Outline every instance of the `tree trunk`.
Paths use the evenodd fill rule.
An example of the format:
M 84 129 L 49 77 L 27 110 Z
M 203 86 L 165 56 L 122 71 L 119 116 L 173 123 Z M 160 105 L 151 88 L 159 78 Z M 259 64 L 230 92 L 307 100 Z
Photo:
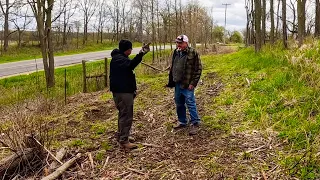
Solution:
M 103 27 L 101 27 L 100 34 L 100 42 L 102 45 L 103 41 Z
M 52 33 L 51 29 L 52 23 L 52 11 L 54 0 L 48 0 L 47 2 L 49 7 L 46 11 L 46 32 L 48 47 L 49 68 L 49 78 L 48 87 L 53 87 L 55 83 L 54 72 L 55 68 L 54 67 L 54 51 L 52 39 Z
M 306 0 L 298 0 L 298 7 L 297 5 L 298 13 L 298 32 L 299 46 L 300 48 L 303 44 L 303 43 L 305 35 L 305 8 Z
M 282 23 L 283 27 L 282 25 L 283 37 L 283 44 L 286 49 L 288 48 L 287 37 L 287 30 L 286 15 L 286 0 L 282 0 Z
M 87 40 L 87 23 L 85 22 L 87 22 L 86 18 L 87 18 L 86 14 L 84 17 L 84 23 L 83 38 L 83 43 L 81 44 L 85 45 Z
M 181 0 L 180 0 L 179 5 L 179 14 L 180 12 L 179 19 L 179 24 L 180 30 L 179 28 L 181 34 L 182 32 L 182 4 Z
M 79 47 L 79 28 L 77 28 L 77 36 L 76 34 L 77 38 L 77 50 Z
M 168 8 L 168 29 L 169 29 L 168 33 L 165 34 L 168 35 L 168 34 L 170 35 L 166 37 L 169 38 L 170 45 L 170 49 L 173 50 L 172 40 L 171 42 L 170 38 L 173 37 L 169 34 L 173 33 L 170 31 L 172 31 L 171 24 L 171 17 L 170 12 L 171 14 L 170 10 L 171 3 L 170 4 L 170 6 L 166 7 Z M 170 2 L 172 1 L 168 1 Z M 168 40 L 167 38 L 166 40 Z
M 250 40 L 250 29 L 249 24 L 250 26 L 250 21 L 249 6 L 249 2 L 251 1 L 247 0 L 245 2 L 246 16 L 247 16 L 246 29 L 246 38 L 245 36 L 246 42 L 246 46 L 249 46 Z M 214 28 L 212 27 L 211 27 L 212 29 Z M 211 34 L 212 36 L 212 31 Z M 212 40 L 212 37 L 211 38 Z
M 175 29 L 175 34 L 177 38 L 178 35 L 178 13 L 177 4 L 177 0 L 175 0 L 175 20 L 176 24 Z
M 21 46 L 21 42 L 22 36 L 23 30 L 22 32 L 19 28 L 18 31 L 18 48 L 22 47 Z
M 255 17 L 254 4 L 254 0 L 251 0 L 251 18 L 252 16 L 251 23 L 251 34 L 250 38 L 251 40 L 251 44 L 255 44 Z
M 9 4 L 9 0 L 6 0 L 6 5 L 5 5 L 6 7 L 4 15 L 5 20 L 4 23 L 4 46 L 3 48 L 4 52 L 7 52 L 9 44 L 9 8 L 10 10 Z
M 266 0 L 262 0 L 263 5 L 262 6 L 262 23 L 261 38 L 261 43 L 264 44 L 265 44 L 266 30 Z
M 298 8 L 295 7 L 295 3 L 290 0 L 290 2 L 292 6 L 293 21 L 292 24 L 292 37 L 294 37 L 294 34 L 297 33 L 296 21 L 297 17 L 296 19 L 297 14 L 296 9 Z
M 279 36 L 280 32 L 279 29 L 279 25 L 280 17 L 279 19 L 280 14 L 279 16 L 280 8 L 280 1 L 282 0 L 278 0 L 277 10 L 277 14 L 276 12 L 277 16 L 276 30 L 275 34 L 277 39 L 281 36 Z
M 44 33 L 44 27 L 43 23 L 42 14 L 41 17 L 36 17 L 37 19 L 37 25 L 39 34 L 40 44 L 41 52 L 43 60 L 44 70 L 46 79 L 47 87 L 51 87 L 49 85 L 50 80 L 49 79 L 50 75 L 49 71 L 49 67 L 47 53 L 47 39 Z
M 138 41 L 141 42 L 143 41 L 143 8 L 142 4 L 140 4 L 140 8 L 139 11 L 140 11 L 139 15 L 139 19 L 138 32 Z M 141 0 L 140 3 L 142 3 Z
M 115 2 L 117 3 L 116 8 L 117 6 L 116 10 L 117 14 L 116 12 L 116 38 L 118 42 L 119 40 L 119 23 L 120 19 L 119 15 L 120 17 L 119 6 L 119 1 Z
M 273 6 L 274 4 L 274 0 L 270 0 L 270 9 L 271 25 L 270 36 L 270 40 L 271 44 L 274 44 L 275 41 L 274 36 L 275 25 L 274 20 L 274 10 Z
M 52 12 L 53 4 L 54 0 L 38 0 L 37 3 L 32 2 L 28 2 L 33 10 L 37 23 L 37 27 L 39 36 L 40 46 L 42 55 L 45 74 L 46 79 L 47 87 L 53 87 L 55 82 L 54 79 L 54 54 L 51 33 L 52 16 Z M 48 8 L 44 8 L 47 1 L 47 4 Z
M 161 47 L 160 32 L 160 26 L 159 11 L 159 1 L 157 0 L 157 41 L 159 44 L 159 54 L 161 58 Z M 158 59 L 158 55 L 157 53 L 157 57 Z
M 151 21 L 152 25 L 151 23 L 152 27 L 152 45 L 153 43 L 152 50 L 153 48 L 152 55 L 152 64 L 156 63 L 155 62 L 155 44 L 156 46 L 155 41 L 155 33 L 154 18 L 154 0 L 151 0 Z
M 66 13 L 66 9 L 64 12 L 64 16 L 63 31 L 63 48 L 66 44 L 67 46 L 67 25 L 68 25 L 66 17 L 67 16 Z
M 255 38 L 255 51 L 258 52 L 261 50 L 261 44 L 262 40 L 261 39 L 262 35 L 261 30 L 261 0 L 255 0 L 255 29 L 256 33 Z
M 315 0 L 316 4 L 316 10 L 315 25 L 315 36 L 318 37 L 320 36 L 320 0 Z

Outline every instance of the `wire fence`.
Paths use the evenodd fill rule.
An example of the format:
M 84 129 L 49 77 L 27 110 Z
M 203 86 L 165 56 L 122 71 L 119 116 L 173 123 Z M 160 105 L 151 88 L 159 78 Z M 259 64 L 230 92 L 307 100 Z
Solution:
M 83 92 L 83 70 L 81 65 L 77 65 L 64 68 L 59 68 L 55 70 L 55 86 L 51 88 L 47 88 L 46 83 L 45 76 L 43 71 L 37 71 L 28 75 L 20 75 L 4 79 L 0 79 L 0 105 L 7 105 L 34 99 L 39 97 L 43 97 L 57 100 L 62 102 L 67 103 L 67 97 L 79 93 Z M 97 74 L 101 74 L 105 73 L 105 63 L 108 63 L 108 61 L 90 61 L 86 63 L 86 69 L 87 75 L 92 76 Z M 88 79 L 86 84 L 88 91 L 86 92 L 92 92 L 101 90 L 105 88 L 105 77 L 98 77 L 89 79 Z

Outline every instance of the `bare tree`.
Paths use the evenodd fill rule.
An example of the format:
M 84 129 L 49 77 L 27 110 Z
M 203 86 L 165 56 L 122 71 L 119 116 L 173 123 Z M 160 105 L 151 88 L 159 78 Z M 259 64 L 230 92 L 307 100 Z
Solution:
M 305 36 L 309 36 L 313 34 L 311 33 L 314 33 L 315 28 L 315 24 L 317 23 L 315 20 L 316 16 L 315 18 L 315 13 L 312 11 L 306 11 L 305 16 Z M 314 8 L 311 3 L 306 3 L 305 9 L 310 9 Z
M 82 26 L 80 21 L 74 21 L 73 23 L 76 29 L 76 36 L 77 42 L 76 45 L 78 49 L 79 47 L 79 34 L 81 26 Z
M 172 29 L 172 25 L 171 8 L 171 0 L 166 0 L 166 5 L 165 9 L 166 9 L 162 15 L 163 20 L 165 25 L 164 24 L 165 28 L 164 26 L 166 32 L 165 35 L 165 40 L 166 42 L 170 42 L 170 47 L 172 51 L 173 47 L 172 42 L 170 39 L 172 38 L 171 33 Z M 164 45 L 165 47 L 165 44 Z
M 297 16 L 297 10 L 296 6 L 297 0 L 290 0 L 290 5 L 287 6 L 291 9 L 293 17 L 292 16 L 293 21 L 291 22 L 287 20 L 287 23 L 290 23 L 292 25 L 292 29 L 289 29 L 288 25 L 287 28 L 290 32 L 291 32 L 293 37 L 294 37 L 294 36 L 297 32 L 297 22 L 296 24 Z
M 67 35 L 68 28 L 70 25 L 70 20 L 73 16 L 75 13 L 77 9 L 78 4 L 75 4 L 73 0 L 60 0 L 64 8 L 62 9 L 64 9 L 62 14 L 63 18 L 63 31 L 62 42 L 63 46 L 67 45 L 67 43 L 68 33 Z
M 120 32 L 122 32 L 122 38 L 128 38 L 127 33 L 128 29 L 127 25 L 128 27 L 128 21 L 131 10 L 132 12 L 131 8 L 128 8 L 128 7 L 130 3 L 128 0 L 122 0 L 121 3 L 120 9 L 121 11 L 121 23 L 122 23 L 120 28 Z
M 97 15 L 98 22 L 97 29 L 98 32 L 97 43 L 99 43 L 99 39 L 101 44 L 102 42 L 103 44 L 103 31 L 106 19 L 107 19 L 106 4 L 104 0 L 98 2 L 99 7 Z M 100 36 L 100 39 L 99 38 Z
M 52 32 L 51 28 L 52 24 L 52 11 L 54 4 L 54 0 L 27 0 L 33 12 L 37 22 L 37 26 L 39 37 L 41 50 L 43 61 L 47 87 L 53 87 L 55 83 L 54 74 L 54 53 L 52 39 Z
M 119 41 L 120 37 L 120 25 L 121 21 L 120 14 L 121 16 L 120 11 L 120 0 L 113 0 L 112 2 L 112 6 L 108 6 L 109 10 L 110 9 L 112 21 L 113 23 L 113 37 L 114 35 L 113 39 L 116 39 L 114 40 Z
M 32 22 L 32 19 L 30 18 L 29 11 L 30 11 L 29 7 L 26 7 L 22 5 L 18 5 L 14 7 L 14 13 L 15 17 L 10 21 L 15 25 L 16 30 L 18 33 L 18 41 L 17 39 L 18 48 L 22 47 L 21 46 L 22 37 L 23 33 L 26 29 L 28 25 Z
M 14 6 L 17 1 L 11 2 L 8 0 L 0 0 L 0 6 L 2 13 L 4 17 L 4 44 L 3 49 L 5 53 L 8 49 L 9 43 L 9 19 L 10 9 Z
M 140 42 L 144 41 L 143 40 L 143 19 L 145 11 L 145 3 L 147 3 L 143 0 L 137 0 L 133 2 L 133 6 L 135 7 L 137 12 L 136 13 L 136 18 L 137 22 L 136 23 L 137 29 L 136 40 Z
M 83 46 L 88 40 L 88 25 L 95 12 L 96 6 L 97 5 L 96 0 L 83 0 L 79 1 L 80 6 L 83 13 L 83 37 Z

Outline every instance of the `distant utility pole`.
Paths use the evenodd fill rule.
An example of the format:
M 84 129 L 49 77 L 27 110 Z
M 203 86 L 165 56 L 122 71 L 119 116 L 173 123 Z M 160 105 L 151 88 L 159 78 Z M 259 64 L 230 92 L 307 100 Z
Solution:
M 227 10 L 227 6 L 232 5 L 230 4 L 221 4 L 225 6 L 225 19 L 224 32 L 224 45 L 226 42 L 225 43 L 226 30 L 226 16 Z

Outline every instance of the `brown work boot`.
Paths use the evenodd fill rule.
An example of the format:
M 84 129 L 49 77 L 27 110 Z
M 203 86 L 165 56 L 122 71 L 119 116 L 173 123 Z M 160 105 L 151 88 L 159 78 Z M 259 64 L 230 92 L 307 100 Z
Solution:
M 175 130 L 177 130 L 182 129 L 188 127 L 184 124 L 180 124 L 180 123 L 172 128 Z
M 133 143 L 134 142 L 137 140 L 133 137 L 131 136 L 128 137 L 129 142 Z
M 129 142 L 133 143 L 134 142 L 137 140 L 133 137 L 131 136 L 128 137 Z M 117 141 L 118 141 L 119 143 L 120 139 L 118 131 L 115 135 Z
M 195 124 L 192 124 L 190 127 L 189 135 L 192 136 L 197 134 L 199 130 L 199 123 Z
M 127 142 L 126 143 L 122 143 L 120 144 L 122 148 L 129 150 L 133 149 L 137 149 L 138 147 L 138 145 L 133 143 Z

